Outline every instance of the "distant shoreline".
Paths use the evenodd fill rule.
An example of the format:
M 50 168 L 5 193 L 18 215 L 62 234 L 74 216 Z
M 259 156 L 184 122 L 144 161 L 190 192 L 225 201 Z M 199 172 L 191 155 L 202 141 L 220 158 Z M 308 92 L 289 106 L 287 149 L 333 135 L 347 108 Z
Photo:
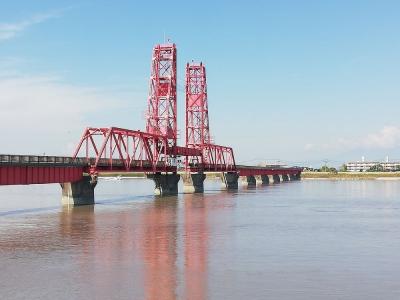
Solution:
M 336 173 L 330 172 L 302 172 L 301 177 L 302 179 L 311 180 L 400 180 L 400 172 L 340 172 Z

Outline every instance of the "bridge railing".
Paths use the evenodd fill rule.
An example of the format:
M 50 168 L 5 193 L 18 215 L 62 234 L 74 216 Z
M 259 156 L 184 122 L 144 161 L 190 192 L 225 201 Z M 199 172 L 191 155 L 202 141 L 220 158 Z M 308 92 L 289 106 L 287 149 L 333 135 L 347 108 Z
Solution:
M 130 160 L 129 169 L 126 169 L 126 165 L 124 160 L 120 159 L 113 159 L 101 158 L 98 162 L 97 167 L 104 170 L 106 168 L 112 171 L 112 169 L 116 169 L 128 171 L 149 171 L 154 167 L 154 163 L 148 160 Z M 161 161 L 155 164 L 156 168 L 162 170 L 165 166 L 165 162 Z M 177 166 L 169 165 L 167 167 L 167 171 L 176 171 Z M 91 158 L 87 160 L 89 165 L 94 165 L 96 161 L 96 158 Z
M 76 165 L 82 166 L 87 164 L 86 158 L 76 158 L 59 156 L 55 156 L 23 155 L 7 155 L 2 154 L 4 155 L 0 155 L 0 164 L 43 164 Z
M 27 166 L 58 166 L 83 167 L 87 172 L 96 162 L 96 158 L 77 157 L 51 156 L 27 155 L 10 155 L 4 154 L 0 156 L 0 165 Z M 147 160 L 130 160 L 129 169 L 126 169 L 126 161 L 119 159 L 99 158 L 97 166 L 100 171 L 125 171 L 148 172 L 153 172 L 154 162 Z M 165 162 L 161 161 L 156 163 L 155 167 L 160 170 L 165 169 Z M 168 166 L 165 170 L 169 172 L 176 172 L 176 166 Z

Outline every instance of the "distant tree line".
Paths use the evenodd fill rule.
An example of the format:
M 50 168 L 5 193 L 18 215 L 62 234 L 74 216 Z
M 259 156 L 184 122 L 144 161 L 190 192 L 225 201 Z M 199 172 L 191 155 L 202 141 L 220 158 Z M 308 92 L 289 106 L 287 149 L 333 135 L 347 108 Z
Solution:
M 303 169 L 306 171 L 321 172 L 335 173 L 342 172 L 347 172 L 347 166 L 348 165 L 344 164 L 337 169 L 336 168 L 325 165 L 319 168 L 307 168 Z M 400 166 L 398 166 L 394 169 L 392 170 L 388 170 L 384 168 L 381 164 L 377 164 L 365 171 L 368 172 L 400 172 Z M 361 173 L 364 170 L 360 170 Z
M 317 172 L 326 172 L 337 173 L 337 169 L 333 167 L 323 166 L 320 168 L 314 168 L 308 167 L 304 168 L 304 171 Z
M 396 172 L 400 171 L 400 166 L 396 166 L 395 169 L 391 170 L 385 169 L 381 164 L 377 164 L 373 166 L 366 171 L 369 172 Z
M 336 168 L 327 166 L 328 165 L 326 165 L 322 166 L 319 170 L 319 172 L 323 172 L 336 173 L 338 172 Z

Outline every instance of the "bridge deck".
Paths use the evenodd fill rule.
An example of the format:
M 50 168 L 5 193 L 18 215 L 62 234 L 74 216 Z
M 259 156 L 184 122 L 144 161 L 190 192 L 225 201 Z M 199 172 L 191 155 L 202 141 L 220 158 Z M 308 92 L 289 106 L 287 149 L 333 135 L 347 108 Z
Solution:
M 80 157 L 76 158 L 60 156 L 13 155 L 0 155 L 0 185 L 31 184 L 40 184 L 53 183 L 72 182 L 80 180 L 85 172 L 89 172 L 90 166 L 95 163 L 94 159 L 88 159 Z M 198 165 L 189 169 L 192 172 L 236 172 L 241 176 L 270 175 L 278 175 L 282 174 L 293 175 L 301 173 L 302 169 L 297 167 L 268 166 L 266 167 L 238 165 L 234 168 L 227 170 L 225 165 Z M 160 162 L 159 169 L 154 170 L 151 161 L 132 161 L 129 170 L 126 169 L 125 161 L 119 159 L 99 159 L 97 170 L 101 172 L 118 172 L 122 173 L 129 172 L 142 172 L 146 173 L 163 172 L 178 172 L 177 166 L 169 166 L 166 170 L 164 162 Z
M 302 168 L 298 167 L 294 167 L 274 166 L 268 166 L 264 167 L 258 166 L 253 166 L 237 165 L 236 167 L 238 172 L 240 176 L 269 175 L 279 175 L 283 174 L 288 175 L 294 175 L 302 172 Z

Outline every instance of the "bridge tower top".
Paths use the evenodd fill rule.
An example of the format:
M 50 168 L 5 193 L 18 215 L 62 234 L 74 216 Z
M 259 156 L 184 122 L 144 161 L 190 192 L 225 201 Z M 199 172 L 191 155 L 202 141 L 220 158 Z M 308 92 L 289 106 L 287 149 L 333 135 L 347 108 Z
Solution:
M 150 81 L 148 101 L 148 106 L 146 116 L 146 132 L 161 135 L 167 137 L 169 146 L 177 146 L 177 95 L 176 91 L 177 83 L 177 50 L 175 44 L 158 44 L 153 49 Z

